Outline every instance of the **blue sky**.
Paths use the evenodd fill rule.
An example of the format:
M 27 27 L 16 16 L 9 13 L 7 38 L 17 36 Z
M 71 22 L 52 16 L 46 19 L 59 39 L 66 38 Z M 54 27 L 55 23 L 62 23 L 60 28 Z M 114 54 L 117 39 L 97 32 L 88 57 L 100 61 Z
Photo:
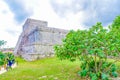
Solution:
M 23 4 L 18 0 L 4 0 L 7 5 L 8 5 L 10 10 L 14 13 L 14 19 L 19 23 L 23 22 L 26 18 L 30 16 L 30 13 L 29 12 L 25 10 L 25 8 L 24 4 Z
M 0 13 L 1 28 L 0 33 L 0 40 L 3 39 L 7 41 L 8 42 L 6 46 L 10 47 L 14 47 L 16 44 L 17 40 L 19 36 L 22 31 L 22 26 L 27 18 L 39 19 L 40 20 L 48 21 L 48 26 L 50 27 L 54 27 L 59 28 L 71 30 L 69 29 L 85 29 L 90 27 L 96 23 L 97 22 L 102 22 L 103 26 L 108 26 L 112 22 L 115 17 L 115 16 L 120 15 L 120 9 L 119 11 L 120 5 L 120 0 L 0 0 L 0 8 L 1 6 Z M 4 33 L 4 37 L 3 35 Z

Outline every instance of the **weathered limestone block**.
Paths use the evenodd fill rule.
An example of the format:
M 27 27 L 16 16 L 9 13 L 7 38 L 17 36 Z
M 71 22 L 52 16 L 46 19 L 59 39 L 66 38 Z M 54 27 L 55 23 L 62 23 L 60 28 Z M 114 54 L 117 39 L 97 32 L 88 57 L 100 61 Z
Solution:
M 65 37 L 68 32 L 67 30 L 60 29 L 47 27 L 47 23 L 46 21 L 42 21 L 30 19 L 27 19 L 27 20 L 23 26 L 23 31 L 19 37 L 19 39 L 15 48 L 14 53 L 17 56 L 22 56 L 25 60 L 30 61 L 31 61 L 42 58 L 50 56 L 53 56 L 54 55 L 53 46 L 56 44 L 60 44 L 62 43 L 62 39 L 65 38 Z

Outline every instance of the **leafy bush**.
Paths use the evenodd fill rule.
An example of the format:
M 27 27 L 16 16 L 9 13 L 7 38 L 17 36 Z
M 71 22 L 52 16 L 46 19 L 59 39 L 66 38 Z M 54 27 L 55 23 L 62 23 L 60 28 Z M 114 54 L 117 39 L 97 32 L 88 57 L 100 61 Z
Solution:
M 0 53 L 0 66 L 4 65 L 6 62 L 6 55 L 1 52 Z
M 6 64 L 10 65 L 9 64 L 11 65 L 15 63 L 15 58 L 13 54 L 8 52 L 9 53 L 4 53 L 0 52 L 0 66 L 4 66 L 2 65 Z
M 14 65 L 15 62 L 15 58 L 13 54 L 8 52 L 7 54 L 6 52 L 7 58 L 7 63 L 9 67 L 11 67 L 13 63 Z
M 78 74 L 82 77 L 88 77 L 92 80 L 96 80 L 100 79 L 104 80 L 108 80 L 110 76 L 116 77 L 118 76 L 117 72 L 117 68 L 115 64 L 115 62 L 119 61 L 120 51 L 120 28 L 117 23 L 117 25 L 115 25 L 116 19 L 119 20 L 117 16 L 112 25 L 108 27 L 110 28 L 105 30 L 101 24 L 102 23 L 98 23 L 88 30 L 81 30 L 75 31 L 71 30 L 66 36 L 67 37 L 63 40 L 63 44 L 61 45 L 57 45 L 54 47 L 55 53 L 60 59 L 69 59 L 71 61 L 76 61 L 74 60 L 78 59 L 80 60 L 82 64 L 81 65 L 81 71 L 78 72 Z M 113 61 L 109 61 L 108 58 L 109 57 L 115 58 L 115 60 Z
M 4 66 L 2 65 L 6 64 L 11 67 L 12 63 L 13 65 L 15 61 L 15 58 L 13 54 L 8 52 L 6 53 L 0 52 L 0 66 Z M 1 50 L 1 46 L 5 45 L 7 42 L 3 40 L 0 40 L 0 48 Z

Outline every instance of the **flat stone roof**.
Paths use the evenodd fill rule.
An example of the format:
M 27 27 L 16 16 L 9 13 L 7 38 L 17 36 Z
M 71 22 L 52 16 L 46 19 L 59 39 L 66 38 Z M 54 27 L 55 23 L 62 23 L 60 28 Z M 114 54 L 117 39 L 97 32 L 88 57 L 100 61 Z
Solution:
M 42 21 L 42 20 L 35 20 L 35 19 L 30 19 L 29 17 L 26 21 L 25 24 L 23 26 L 23 28 L 27 25 L 28 27 L 31 27 L 30 25 L 33 25 L 32 27 L 35 27 L 34 30 L 31 31 L 34 31 L 34 30 L 44 31 L 44 32 L 53 32 L 53 33 L 55 32 L 55 33 L 58 32 L 58 33 L 64 33 L 64 34 L 67 34 L 69 30 L 60 29 L 60 28 L 47 27 L 48 23 L 46 21 Z M 34 25 L 35 24 L 35 25 Z

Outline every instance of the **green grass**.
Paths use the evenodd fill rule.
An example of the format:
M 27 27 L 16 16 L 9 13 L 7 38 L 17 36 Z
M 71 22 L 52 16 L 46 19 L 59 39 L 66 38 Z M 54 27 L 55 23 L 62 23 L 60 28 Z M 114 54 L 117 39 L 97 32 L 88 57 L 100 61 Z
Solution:
M 0 76 L 0 80 L 78 80 L 81 78 L 77 75 L 77 71 L 81 68 L 79 68 L 80 64 L 79 61 L 73 62 L 67 61 L 69 60 L 64 60 L 62 61 L 58 59 L 55 57 L 51 58 L 46 58 L 44 59 L 31 62 L 27 62 L 19 58 L 17 58 L 18 64 L 19 65 L 15 68 L 1 75 Z
M 78 77 L 77 72 L 80 70 L 79 65 L 80 67 L 80 63 L 79 61 L 71 62 L 67 60 L 64 60 L 62 61 L 55 57 L 51 57 L 53 58 L 47 58 L 31 62 L 27 62 L 20 58 L 17 58 L 18 64 L 19 65 L 15 68 L 1 75 L 0 76 L 0 80 L 81 80 L 79 76 Z M 120 63 L 117 63 L 117 64 L 119 68 L 119 74 L 120 72 Z

